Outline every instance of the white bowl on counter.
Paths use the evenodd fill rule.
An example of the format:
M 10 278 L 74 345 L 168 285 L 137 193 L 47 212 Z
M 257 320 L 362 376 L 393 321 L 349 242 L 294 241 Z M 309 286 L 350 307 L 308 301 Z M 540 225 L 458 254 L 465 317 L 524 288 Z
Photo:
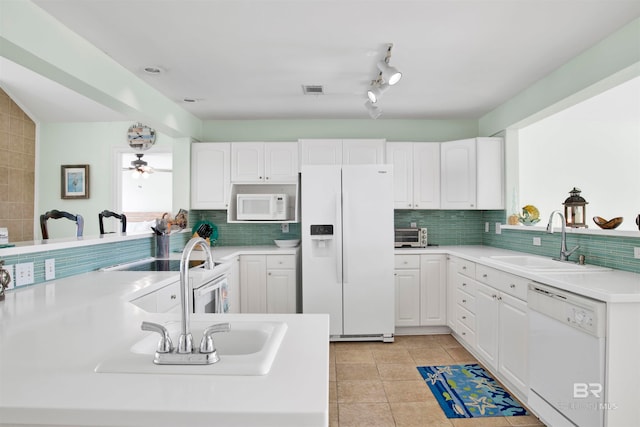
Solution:
M 288 239 L 286 240 L 274 240 L 274 242 L 278 247 L 283 248 L 292 248 L 298 246 L 300 242 L 300 239 Z

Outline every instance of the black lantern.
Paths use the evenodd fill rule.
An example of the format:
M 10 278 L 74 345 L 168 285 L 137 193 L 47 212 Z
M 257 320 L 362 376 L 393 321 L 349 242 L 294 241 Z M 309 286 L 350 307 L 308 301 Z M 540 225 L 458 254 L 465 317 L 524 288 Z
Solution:
M 586 219 L 586 204 L 589 204 L 584 198 L 580 196 L 581 190 L 575 187 L 569 192 L 570 196 L 563 202 L 566 222 L 566 226 L 576 228 L 583 227 L 587 228 Z

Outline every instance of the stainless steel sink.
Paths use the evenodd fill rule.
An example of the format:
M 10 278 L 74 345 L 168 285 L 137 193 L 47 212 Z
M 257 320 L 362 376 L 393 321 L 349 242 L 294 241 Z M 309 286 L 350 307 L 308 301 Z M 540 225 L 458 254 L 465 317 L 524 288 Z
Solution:
M 231 331 L 217 334 L 214 338 L 215 346 L 221 361 L 210 365 L 157 365 L 153 363 L 154 356 L 158 343 L 158 334 L 146 333 L 145 337 L 133 343 L 125 344 L 122 349 L 106 357 L 94 370 L 99 373 L 173 374 L 244 375 L 264 375 L 268 373 L 276 356 L 287 329 L 286 322 L 235 321 L 230 323 Z M 199 342 L 203 329 L 216 322 L 205 322 L 200 321 L 191 323 L 194 342 Z M 164 325 L 168 330 L 172 340 L 176 343 L 180 332 L 180 322 L 171 322 Z
M 546 272 L 550 273 L 555 272 L 587 272 L 610 271 L 610 268 L 592 265 L 581 265 L 577 263 L 557 260 L 538 256 L 520 255 L 506 255 L 502 256 L 491 256 L 486 258 L 492 261 L 512 267 L 521 268 L 519 269 L 535 272 Z

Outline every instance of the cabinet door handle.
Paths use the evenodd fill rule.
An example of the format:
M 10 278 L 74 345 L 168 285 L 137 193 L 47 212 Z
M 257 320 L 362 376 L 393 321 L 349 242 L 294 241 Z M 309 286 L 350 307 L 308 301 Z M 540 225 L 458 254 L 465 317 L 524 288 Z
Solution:
M 514 284 L 510 284 L 510 288 L 513 289 L 517 286 Z
M 497 299 L 497 295 L 493 294 L 495 295 L 492 295 L 493 300 L 494 299 Z
M 178 296 L 174 294 L 173 293 L 170 297 L 171 300 L 175 300 L 177 297 Z
M 502 299 L 502 297 L 498 296 L 497 299 L 499 301 L 503 300 Z

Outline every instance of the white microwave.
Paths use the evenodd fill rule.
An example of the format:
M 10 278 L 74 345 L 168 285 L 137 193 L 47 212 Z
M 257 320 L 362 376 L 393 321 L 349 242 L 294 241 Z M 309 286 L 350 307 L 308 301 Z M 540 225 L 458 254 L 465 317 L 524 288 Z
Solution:
M 287 220 L 287 214 L 288 196 L 285 194 L 237 194 L 237 220 Z

